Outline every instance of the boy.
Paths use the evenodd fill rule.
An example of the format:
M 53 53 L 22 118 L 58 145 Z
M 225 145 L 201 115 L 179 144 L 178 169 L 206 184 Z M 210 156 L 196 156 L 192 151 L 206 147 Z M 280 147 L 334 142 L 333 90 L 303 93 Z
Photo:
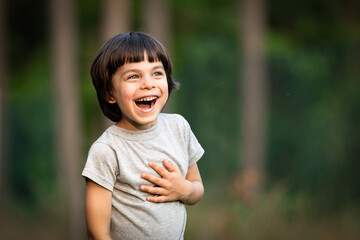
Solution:
M 161 43 L 147 34 L 136 32 L 130 32 L 113 37 L 101 47 L 96 56 L 91 67 L 91 77 L 96 90 L 99 103 L 104 115 L 116 123 L 108 128 L 90 148 L 88 158 L 82 174 L 85 178 L 87 187 L 85 203 L 86 219 L 89 239 L 183 239 L 186 222 L 186 210 L 184 204 L 194 205 L 202 198 L 204 190 L 200 174 L 196 162 L 200 159 L 204 152 L 185 119 L 177 114 L 166 114 L 160 113 L 166 102 L 171 91 L 177 89 L 178 85 L 172 78 L 172 64 L 167 52 Z

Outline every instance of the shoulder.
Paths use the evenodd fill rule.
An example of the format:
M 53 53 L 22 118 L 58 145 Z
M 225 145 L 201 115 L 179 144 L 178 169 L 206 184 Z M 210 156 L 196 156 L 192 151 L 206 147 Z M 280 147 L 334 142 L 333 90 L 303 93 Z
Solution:
M 187 121 L 183 116 L 179 114 L 175 114 L 161 113 L 159 116 L 160 120 L 166 124 L 175 125 L 183 125 L 183 127 L 189 125 Z
M 169 134 L 175 135 L 180 137 L 184 139 L 188 139 L 188 137 L 191 133 L 191 129 L 189 124 L 185 118 L 179 114 L 160 114 L 160 122 L 162 125 L 162 129 L 166 131 L 168 135 Z
M 102 155 L 104 154 L 109 155 L 107 154 L 113 155 L 115 152 L 113 144 L 114 138 L 113 134 L 111 132 L 111 128 L 113 127 L 109 127 L 108 129 L 104 131 L 102 135 L 92 144 L 89 151 L 89 155 Z
M 105 168 L 108 169 L 112 169 L 111 171 L 115 170 L 118 164 L 117 161 L 117 151 L 114 144 L 111 143 L 111 140 L 107 139 L 107 131 L 105 131 L 91 146 L 88 152 L 87 160 L 86 163 L 85 168 L 94 169 L 100 170 Z
M 102 154 L 102 153 L 107 154 L 113 152 L 115 152 L 114 151 L 111 145 L 110 145 L 105 142 L 99 141 L 98 140 L 92 144 L 89 151 L 89 154 L 95 155 Z

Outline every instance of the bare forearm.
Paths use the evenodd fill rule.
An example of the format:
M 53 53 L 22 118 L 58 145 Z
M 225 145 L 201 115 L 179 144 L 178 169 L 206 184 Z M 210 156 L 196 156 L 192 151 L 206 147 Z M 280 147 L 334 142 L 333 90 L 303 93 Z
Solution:
M 190 190 L 188 194 L 181 201 L 188 205 L 193 205 L 200 201 L 202 199 L 204 192 L 204 188 L 202 183 L 197 181 L 189 181 L 190 185 Z
M 111 240 L 111 238 L 110 234 L 94 236 L 93 234 L 89 233 L 88 236 L 89 240 Z
M 112 196 L 112 192 L 98 185 L 90 180 L 87 180 L 87 186 L 85 202 L 85 208 L 86 222 L 88 233 L 88 238 L 92 240 L 111 240 L 110 229 L 111 207 Z

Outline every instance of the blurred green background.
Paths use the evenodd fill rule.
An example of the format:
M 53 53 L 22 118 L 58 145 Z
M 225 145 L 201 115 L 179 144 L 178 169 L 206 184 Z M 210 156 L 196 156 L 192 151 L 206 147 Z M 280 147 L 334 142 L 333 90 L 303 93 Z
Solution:
M 242 26 L 243 1 L 229 0 L 155 0 L 133 0 L 124 5 L 117 15 L 123 24 L 118 26 L 119 31 L 139 30 L 152 33 L 167 46 L 173 60 L 175 79 L 181 83 L 181 89 L 171 96 L 167 111 L 181 113 L 188 121 L 206 153 L 198 163 L 206 189 L 204 199 L 195 206 L 188 207 L 188 220 L 185 239 L 360 239 L 360 147 L 360 2 L 353 0 L 292 0 L 254 1 L 262 4 L 265 31 L 263 55 L 266 61 L 266 114 L 265 118 L 263 168 L 260 172 L 264 180 L 256 200 L 247 205 L 238 194 L 236 178 L 242 169 L 242 122 L 246 113 L 242 110 L 243 52 L 242 43 L 245 36 Z M 89 147 L 110 123 L 103 120 L 89 74 L 89 69 L 93 56 L 111 32 L 103 30 L 115 20 L 106 20 L 110 14 L 104 5 L 117 6 L 116 1 L 84 0 L 71 1 L 19 0 L 1 1 L 1 119 L 1 165 L 0 239 L 86 239 L 85 220 L 82 207 L 85 187 L 81 174 Z M 73 30 L 73 65 L 76 71 L 72 86 L 77 99 L 71 105 L 77 106 L 79 127 L 75 133 L 80 143 L 78 158 L 69 165 L 75 174 L 61 170 L 63 160 L 57 143 L 59 118 L 56 112 L 58 90 L 54 81 L 53 51 L 54 13 L 62 8 L 50 8 L 56 4 L 70 4 L 68 14 L 60 14 Z M 79 227 L 71 231 L 72 213 L 79 217 Z M 72 178 L 80 188 L 70 189 Z M 159 17 L 160 22 L 150 22 Z

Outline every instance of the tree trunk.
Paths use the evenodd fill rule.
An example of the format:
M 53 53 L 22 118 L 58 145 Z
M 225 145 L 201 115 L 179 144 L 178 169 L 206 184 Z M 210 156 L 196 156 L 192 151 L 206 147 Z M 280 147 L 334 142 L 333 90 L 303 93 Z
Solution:
M 241 94 L 242 98 L 240 100 L 242 123 L 242 128 L 240 153 L 242 164 L 241 171 L 237 179 L 238 192 L 245 203 L 252 204 L 257 200 L 258 196 L 261 191 L 264 179 L 264 175 L 266 127 L 266 84 L 265 43 L 265 0 L 242 0 L 241 24 L 241 29 L 242 51 L 243 59 L 241 69 L 242 69 Z
M 5 123 L 6 123 L 7 115 L 7 73 L 8 69 L 7 68 L 6 46 L 7 38 L 6 40 L 7 32 L 7 23 L 6 0 L 0 0 L 0 204 L 1 206 L 7 195 L 7 183 L 6 168 L 7 164 L 6 143 L 6 135 L 7 135 Z
M 143 0 L 142 16 L 143 16 L 142 22 L 142 26 L 143 30 L 156 38 L 166 47 L 169 52 L 171 52 L 171 35 L 172 37 L 171 28 L 171 8 L 169 0 L 154 0 L 150 1 L 146 0 Z M 173 112 L 173 104 L 171 97 L 164 108 L 164 112 Z
M 170 14 L 171 12 L 169 0 L 154 0 L 150 1 L 146 0 L 143 0 L 142 19 L 142 27 L 144 31 L 150 34 L 156 38 L 170 51 L 171 33 L 171 19 Z
M 104 0 L 102 3 L 102 21 L 101 42 L 103 43 L 112 37 L 118 34 L 130 31 L 131 27 L 131 8 L 132 0 Z M 113 123 L 103 115 L 103 123 L 106 128 Z
M 103 0 L 102 23 L 102 42 L 103 42 L 116 35 L 120 33 L 128 32 L 130 30 L 131 10 L 131 5 L 132 1 L 128 0 Z
M 80 138 L 81 140 L 79 98 L 77 76 L 77 33 L 75 17 L 75 10 L 74 1 L 68 0 L 51 0 L 51 37 L 52 69 L 53 87 L 55 102 L 55 116 L 56 124 L 55 141 L 56 145 L 55 147 L 59 164 L 59 177 L 66 199 L 67 219 L 69 234 L 68 239 L 75 240 L 84 238 L 85 229 L 83 209 L 83 201 L 84 197 L 82 185 L 84 181 L 80 175 L 80 163 L 82 163 L 81 145 Z

